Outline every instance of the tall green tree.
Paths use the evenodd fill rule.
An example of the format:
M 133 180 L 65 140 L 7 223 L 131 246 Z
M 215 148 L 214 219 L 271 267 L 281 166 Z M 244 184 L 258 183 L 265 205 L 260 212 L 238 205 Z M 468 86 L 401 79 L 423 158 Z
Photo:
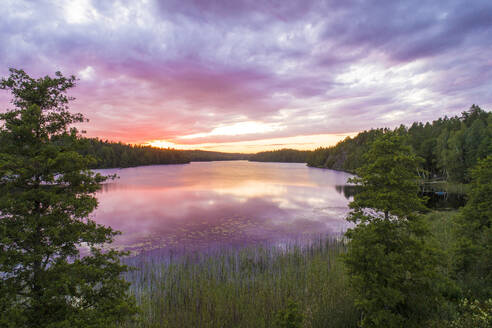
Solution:
M 404 125 L 397 128 L 393 131 L 404 137 L 405 143 L 411 146 L 414 152 L 425 161 L 420 164 L 423 171 L 419 171 L 420 176 L 427 179 L 444 179 L 456 182 L 466 183 L 470 182 L 469 169 L 481 159 L 492 153 L 492 113 L 482 110 L 478 105 L 472 105 L 470 109 L 459 116 L 439 118 L 431 123 L 422 124 L 415 122 L 408 130 Z M 308 166 L 324 167 L 352 172 L 366 164 L 363 154 L 367 152 L 372 142 L 388 129 L 375 129 L 362 132 L 353 138 L 348 137 L 333 147 L 315 149 L 307 158 Z
M 482 300 L 492 298 L 492 154 L 480 161 L 471 171 L 472 181 L 469 196 L 469 200 L 458 216 L 457 247 L 457 269 L 458 277 L 464 291 L 465 296 Z
M 426 241 L 427 231 L 417 212 L 424 209 L 423 200 L 417 196 L 419 190 L 417 170 L 420 161 L 403 142 L 403 138 L 396 133 L 388 131 L 373 142 L 371 147 L 365 156 L 366 165 L 357 170 L 357 177 L 350 180 L 360 186 L 361 192 L 355 195 L 350 205 L 352 210 L 347 219 L 357 225 L 345 234 L 349 239 L 348 251 L 345 257 L 345 262 L 350 278 L 351 285 L 356 293 L 356 304 L 363 313 L 361 327 L 421 327 L 423 322 L 431 317 L 439 296 L 435 283 L 437 278 L 436 259 L 431 248 Z
M 32 78 L 22 70 L 10 69 L 10 77 L 0 80 L 0 89 L 9 90 L 13 96 L 13 108 L 0 115 L 0 327 L 114 327 L 122 320 L 134 315 L 136 311 L 134 300 L 127 294 L 128 284 L 120 276 L 127 269 L 119 260 L 121 253 L 111 249 L 103 250 L 103 245 L 111 242 L 117 232 L 96 223 L 88 217 L 98 204 L 94 194 L 106 178 L 87 169 L 94 161 L 93 157 L 79 155 L 76 151 L 79 141 L 76 129 L 70 126 L 84 120 L 82 114 L 73 114 L 68 111 L 68 104 L 71 99 L 65 93 L 76 84 L 75 76 L 65 77 L 59 72 L 53 77 Z

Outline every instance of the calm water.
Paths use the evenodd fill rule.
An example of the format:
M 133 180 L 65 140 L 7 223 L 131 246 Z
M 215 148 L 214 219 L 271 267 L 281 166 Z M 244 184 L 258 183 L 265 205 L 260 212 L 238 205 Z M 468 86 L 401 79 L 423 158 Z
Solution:
M 282 241 L 307 238 L 314 235 L 335 234 L 344 231 L 348 225 L 344 219 L 348 211 L 349 196 L 341 188 L 351 176 L 347 173 L 329 170 L 310 168 L 303 164 L 279 163 L 261 163 L 242 161 L 198 162 L 185 165 L 166 165 L 119 169 L 97 170 L 103 174 L 116 174 L 121 178 L 105 184 L 98 194 L 99 206 L 95 213 L 95 221 L 120 230 L 123 234 L 116 239 L 115 244 L 120 248 L 137 251 L 164 248 L 178 248 L 197 249 L 220 245 L 246 245 L 254 243 Z

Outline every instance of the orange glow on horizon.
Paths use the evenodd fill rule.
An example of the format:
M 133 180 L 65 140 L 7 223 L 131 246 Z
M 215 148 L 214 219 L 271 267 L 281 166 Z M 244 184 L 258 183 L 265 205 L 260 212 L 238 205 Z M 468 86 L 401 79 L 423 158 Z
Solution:
M 278 149 L 288 148 L 302 150 L 313 150 L 320 147 L 328 147 L 334 145 L 347 137 L 354 137 L 358 132 L 338 134 L 322 134 L 290 137 L 266 139 L 250 141 L 243 141 L 223 143 L 208 143 L 186 144 L 180 144 L 165 140 L 152 140 L 141 144 L 159 148 L 172 148 L 180 150 L 187 150 L 198 149 L 203 150 L 236 153 L 254 153 L 263 151 L 280 150 Z

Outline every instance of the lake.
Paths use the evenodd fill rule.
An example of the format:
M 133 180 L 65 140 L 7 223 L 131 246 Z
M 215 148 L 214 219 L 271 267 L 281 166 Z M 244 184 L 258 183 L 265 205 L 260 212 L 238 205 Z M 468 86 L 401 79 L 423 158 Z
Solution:
M 350 196 L 343 187 L 351 175 L 343 172 L 308 167 L 304 164 L 290 163 L 266 163 L 242 161 L 223 161 L 219 162 L 195 162 L 184 165 L 161 165 L 119 169 L 95 170 L 105 175 L 116 173 L 120 178 L 104 184 L 102 190 L 96 194 L 100 204 L 94 214 L 96 222 L 107 225 L 123 233 L 115 239 L 115 246 L 121 249 L 136 251 L 163 249 L 198 249 L 214 247 L 218 245 L 241 246 L 262 243 L 274 243 L 308 239 L 314 236 L 334 235 L 345 231 L 349 224 L 344 219 L 347 213 Z

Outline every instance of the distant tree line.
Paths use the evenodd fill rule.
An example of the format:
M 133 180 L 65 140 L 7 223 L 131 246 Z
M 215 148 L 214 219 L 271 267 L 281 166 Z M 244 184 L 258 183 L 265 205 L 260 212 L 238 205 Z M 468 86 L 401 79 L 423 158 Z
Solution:
M 282 150 L 267 151 L 261 152 L 251 155 L 249 159 L 250 161 L 267 162 L 278 162 L 299 163 L 306 163 L 307 159 L 311 152 L 312 151 L 303 151 L 291 149 L 280 149 Z
M 121 168 L 148 165 L 173 164 L 184 164 L 193 161 L 211 161 L 234 160 L 245 160 L 249 158 L 248 154 L 228 153 L 198 150 L 178 150 L 169 148 L 165 149 L 148 146 L 124 144 L 120 142 L 116 142 L 104 141 L 97 138 L 81 138 L 77 146 L 78 152 L 82 155 L 90 155 L 96 159 L 91 168 L 110 168 L 117 167 Z
M 469 169 L 477 164 L 477 161 L 492 153 L 492 113 L 484 111 L 478 105 L 473 105 L 469 110 L 464 112 L 459 116 L 439 118 L 431 123 L 414 122 L 409 128 L 403 125 L 393 130 L 402 137 L 405 144 L 411 147 L 415 154 L 425 160 L 421 165 L 419 174 L 426 178 L 441 178 L 451 181 L 468 183 L 470 180 Z M 373 141 L 391 130 L 385 129 L 373 129 L 362 132 L 353 138 L 348 137 L 333 147 L 316 149 L 307 157 L 307 164 L 310 166 L 354 172 L 366 163 L 363 156 L 370 148 Z
M 189 160 L 193 162 L 210 161 L 218 161 L 239 160 L 245 160 L 249 159 L 250 154 L 232 153 L 216 152 L 212 151 L 194 150 L 183 150 L 182 153 L 186 155 Z
M 81 140 L 81 144 L 78 151 L 82 155 L 90 155 L 94 157 L 96 161 L 91 168 L 105 168 L 120 167 L 120 168 L 146 165 L 169 164 L 182 164 L 191 162 L 189 158 L 184 152 L 172 149 L 162 149 L 149 146 L 129 145 L 118 142 L 103 141 L 96 138 L 86 138 Z

